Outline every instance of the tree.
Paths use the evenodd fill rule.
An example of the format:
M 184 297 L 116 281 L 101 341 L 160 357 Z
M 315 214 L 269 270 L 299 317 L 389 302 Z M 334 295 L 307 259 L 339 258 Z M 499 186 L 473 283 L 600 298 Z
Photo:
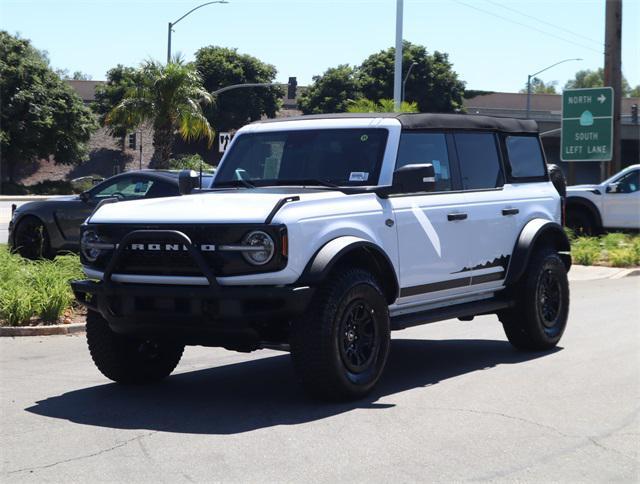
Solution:
M 544 81 L 537 77 L 531 78 L 531 93 L 536 94 L 557 94 L 556 86 L 558 81 L 553 81 L 548 83 L 544 83 Z M 522 89 L 521 88 L 520 93 L 527 93 L 528 91 L 526 87 Z
M 75 71 L 70 75 L 68 69 L 56 69 L 55 71 L 58 75 L 60 77 L 65 80 L 91 80 L 92 76 L 81 71 Z
M 315 114 L 339 112 L 343 112 L 347 111 L 350 102 L 361 97 L 358 81 L 356 78 L 356 70 L 351 66 L 344 64 L 334 68 L 330 68 L 321 75 L 313 77 L 313 82 L 300 97 L 297 104 L 304 114 Z
M 28 40 L 13 36 L 5 31 L 0 31 L 0 120 L 1 160 L 7 165 L 9 181 L 13 179 L 16 164 L 30 162 L 36 158 L 45 158 L 53 155 L 56 163 L 79 163 L 86 157 L 86 143 L 96 126 L 93 114 L 83 103 L 79 97 L 51 68 L 45 54 L 34 48 Z
M 349 106 L 346 112 L 355 113 L 365 113 L 388 112 L 394 112 L 394 99 L 382 99 L 377 102 L 364 98 L 362 98 L 357 100 L 349 102 Z M 407 113 L 414 113 L 419 112 L 417 104 L 418 103 L 403 101 L 400 107 L 400 112 Z
M 447 54 L 436 51 L 432 54 L 427 53 L 426 47 L 403 41 L 403 79 L 411 65 L 415 63 L 406 84 L 406 89 L 404 99 L 416 102 L 421 112 L 452 112 L 462 109 L 465 83 L 459 80 L 457 74 L 453 70 Z M 393 47 L 369 56 L 358 69 L 357 75 L 362 93 L 364 97 L 375 101 L 387 98 L 393 98 L 394 66 L 395 49 Z
M 588 88 L 600 87 L 604 86 L 604 68 L 599 68 L 594 70 L 587 69 L 578 71 L 575 75 L 574 79 L 568 81 L 565 85 L 565 89 Z M 640 92 L 640 85 L 633 89 L 631 87 L 627 79 L 623 75 L 622 80 L 622 93 L 623 97 L 633 96 L 633 92 L 636 88 Z
M 174 138 L 177 131 L 186 142 L 205 138 L 211 144 L 214 136 L 214 132 L 203 112 L 202 106 L 213 102 L 213 98 L 203 87 L 201 77 L 192 64 L 185 64 L 178 58 L 165 65 L 152 61 L 147 61 L 141 67 L 138 74 L 140 82 L 127 90 L 123 99 L 106 117 L 107 124 L 115 126 L 138 126 L 146 121 L 153 125 L 154 162 L 158 168 L 166 168 L 171 157 Z
M 98 116 L 99 121 L 102 126 L 107 127 L 112 136 L 122 138 L 128 133 L 134 130 L 136 126 L 121 124 L 117 124 L 114 119 L 110 125 L 106 121 L 107 115 L 123 100 L 127 92 L 137 87 L 141 82 L 141 70 L 131 67 L 126 67 L 122 65 L 118 65 L 114 68 L 110 69 L 107 73 L 107 82 L 96 87 L 95 96 L 95 100 L 91 107 Z
M 211 92 L 230 85 L 250 83 L 273 83 L 278 72 L 274 66 L 267 64 L 252 56 L 238 53 L 236 49 L 208 46 L 198 50 L 195 55 L 195 65 L 203 80 L 204 89 Z M 243 88 L 225 92 L 216 96 L 215 103 L 205 110 L 205 114 L 210 123 L 220 131 L 224 131 L 239 128 L 252 121 L 258 120 L 265 116 L 271 118 L 275 117 L 280 107 L 280 100 L 284 95 L 283 89 L 278 86 L 268 87 Z

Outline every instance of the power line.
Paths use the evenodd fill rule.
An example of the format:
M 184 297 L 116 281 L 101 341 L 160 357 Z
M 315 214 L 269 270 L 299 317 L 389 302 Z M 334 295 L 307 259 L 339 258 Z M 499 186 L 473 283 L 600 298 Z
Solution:
M 523 12 L 508 6 L 492 0 L 485 0 L 489 3 L 493 4 L 497 6 L 516 13 L 525 17 L 531 18 L 536 21 L 547 25 L 560 30 L 568 34 L 570 34 L 588 41 L 603 47 L 603 43 L 595 40 L 573 31 L 569 30 L 565 27 L 558 25 L 552 23 L 529 14 Z
M 463 5 L 467 7 L 481 12 L 521 26 L 538 32 L 543 34 L 586 49 L 602 54 L 603 52 L 600 51 L 591 47 L 557 35 L 547 31 L 542 30 L 538 28 L 525 23 L 520 22 L 512 19 L 480 8 L 466 3 L 459 0 L 454 0 L 454 2 Z

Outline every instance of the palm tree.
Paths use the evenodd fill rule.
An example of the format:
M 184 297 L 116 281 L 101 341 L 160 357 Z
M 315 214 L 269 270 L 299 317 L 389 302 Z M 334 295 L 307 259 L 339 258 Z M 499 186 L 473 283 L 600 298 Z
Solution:
M 350 101 L 347 111 L 351 113 L 365 113 L 388 112 L 394 112 L 395 107 L 393 99 L 380 99 L 377 103 L 372 100 L 364 98 Z M 419 111 L 418 108 L 417 103 L 403 101 L 400 108 L 400 112 L 407 113 L 415 113 Z
M 135 126 L 148 122 L 152 124 L 154 133 L 153 137 L 155 165 L 159 168 L 167 168 L 172 151 L 174 137 L 177 131 L 185 141 L 190 141 L 205 138 L 210 146 L 214 138 L 214 131 L 203 113 L 202 106 L 213 102 L 213 97 L 204 89 L 200 75 L 192 64 L 185 64 L 181 59 L 177 58 L 166 65 L 153 61 L 147 61 L 140 68 L 140 83 L 135 87 L 128 90 L 123 99 L 107 116 L 106 120 L 108 124 Z

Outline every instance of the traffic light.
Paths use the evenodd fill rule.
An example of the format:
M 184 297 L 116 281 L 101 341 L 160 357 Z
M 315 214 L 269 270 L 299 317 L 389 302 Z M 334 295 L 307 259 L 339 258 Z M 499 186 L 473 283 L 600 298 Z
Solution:
M 632 124 L 638 124 L 638 104 L 633 104 L 631 107 L 631 118 Z
M 287 94 L 287 98 L 290 99 L 296 99 L 297 81 L 296 77 L 289 77 L 288 83 Z

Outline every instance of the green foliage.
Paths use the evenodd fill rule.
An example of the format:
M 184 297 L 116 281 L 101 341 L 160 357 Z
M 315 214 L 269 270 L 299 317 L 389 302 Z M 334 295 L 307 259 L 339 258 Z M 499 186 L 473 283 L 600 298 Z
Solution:
M 347 111 L 351 113 L 364 113 L 387 112 L 394 112 L 394 99 L 382 99 L 377 102 L 362 98 L 355 101 L 350 102 Z M 401 103 L 399 112 L 408 113 L 414 113 L 418 112 L 418 108 L 417 103 L 414 102 L 410 103 L 405 101 Z
M 575 78 L 568 81 L 565 85 L 565 89 L 587 88 L 602 87 L 604 86 L 604 68 L 599 68 L 595 70 L 588 69 L 579 71 L 575 74 Z M 632 89 L 627 79 L 623 76 L 622 79 L 622 91 L 624 97 L 637 97 L 640 93 L 640 85 L 639 85 Z
M 556 85 L 557 87 L 558 82 L 554 81 L 546 83 L 541 79 L 537 77 L 531 78 L 531 92 L 534 94 L 557 94 Z M 521 89 L 519 93 L 528 93 L 526 86 L 525 88 Z
M 412 63 L 416 64 L 413 68 L 407 80 L 404 98 L 410 102 L 416 102 L 420 112 L 452 112 L 462 109 L 465 83 L 459 80 L 457 75 L 448 59 L 448 54 L 436 51 L 432 54 L 428 53 L 425 46 L 417 45 L 404 40 L 403 45 L 403 80 Z M 357 70 L 357 77 L 363 97 L 374 100 L 393 98 L 394 65 L 395 49 L 393 47 L 369 56 Z
M 120 64 L 107 72 L 107 83 L 96 86 L 95 100 L 91 107 L 98 116 L 101 125 L 107 127 L 111 135 L 115 137 L 123 137 L 136 128 L 136 126 L 127 125 L 126 123 L 120 124 L 115 123 L 107 124 L 106 117 L 117 105 L 123 101 L 126 93 L 141 84 L 141 71 L 132 67 L 126 67 Z
M 270 83 L 274 82 L 277 72 L 275 67 L 247 54 L 239 54 L 236 49 L 225 48 L 214 46 L 207 46 L 198 50 L 195 55 L 195 65 L 202 78 L 205 89 L 210 92 L 235 84 L 258 83 Z M 275 117 L 280 107 L 284 91 L 278 86 L 268 87 L 242 88 L 228 91 L 217 95 L 215 104 L 208 107 L 205 112 L 207 118 L 220 132 L 239 128 L 252 121 L 258 120 L 265 116 L 271 118 Z
M 33 318 L 38 318 L 46 323 L 57 323 L 64 311 L 72 307 L 74 298 L 69 285 L 69 280 L 82 278 L 82 271 L 78 256 L 72 255 L 59 256 L 54 260 L 47 260 L 29 261 L 9 252 L 6 246 L 0 246 L 0 324 L 6 324 L 15 326 L 29 324 Z
M 313 82 L 298 99 L 298 105 L 304 114 L 316 114 L 340 112 L 345 112 L 349 109 L 350 103 L 361 96 L 358 82 L 356 78 L 356 69 L 348 65 L 344 64 L 334 68 L 329 68 L 322 76 L 313 76 Z
M 173 170 L 177 170 L 190 169 L 199 172 L 202 167 L 202 171 L 212 171 L 212 167 L 202 159 L 202 157 L 198 154 L 193 154 L 189 155 L 181 155 L 176 157 L 169 160 L 169 169 Z
M 587 265 L 599 264 L 600 265 L 610 265 L 616 267 L 627 267 L 640 265 L 640 236 L 637 235 L 633 236 L 623 233 L 612 232 L 599 237 L 578 237 L 571 240 L 571 252 L 574 263 L 578 264 Z
M 171 155 L 176 130 L 186 142 L 205 138 L 211 145 L 214 137 L 214 132 L 203 112 L 203 105 L 213 103 L 213 97 L 204 89 L 200 75 L 192 64 L 185 64 L 179 59 L 175 59 L 166 65 L 153 61 L 147 61 L 141 67 L 137 75 L 139 81 L 137 85 L 126 90 L 124 97 L 121 102 L 106 115 L 105 122 L 117 128 L 138 126 L 146 122 L 153 124 L 154 160 L 157 168 L 166 168 Z
M 14 168 L 17 164 L 30 162 L 35 158 L 46 158 L 53 154 L 57 163 L 78 163 L 84 160 L 86 155 L 86 143 L 96 126 L 93 114 L 72 89 L 50 67 L 46 56 L 33 47 L 29 41 L 9 34 L 5 31 L 0 31 L 0 131 L 1 160 L 8 165 L 8 177 L 12 181 Z
M 312 84 L 299 100 L 299 107 L 306 114 L 336 112 L 343 112 L 348 110 L 351 103 L 362 98 L 378 103 L 393 97 L 394 66 L 395 48 L 390 48 L 369 56 L 358 68 L 342 65 L 328 70 L 321 76 L 314 76 Z M 463 105 L 464 84 L 453 70 L 447 54 L 436 51 L 432 54 L 428 53 L 425 47 L 405 41 L 403 48 L 403 80 L 411 64 L 416 63 L 407 80 L 404 98 L 411 103 L 416 103 L 419 112 L 454 112 L 462 109 Z

